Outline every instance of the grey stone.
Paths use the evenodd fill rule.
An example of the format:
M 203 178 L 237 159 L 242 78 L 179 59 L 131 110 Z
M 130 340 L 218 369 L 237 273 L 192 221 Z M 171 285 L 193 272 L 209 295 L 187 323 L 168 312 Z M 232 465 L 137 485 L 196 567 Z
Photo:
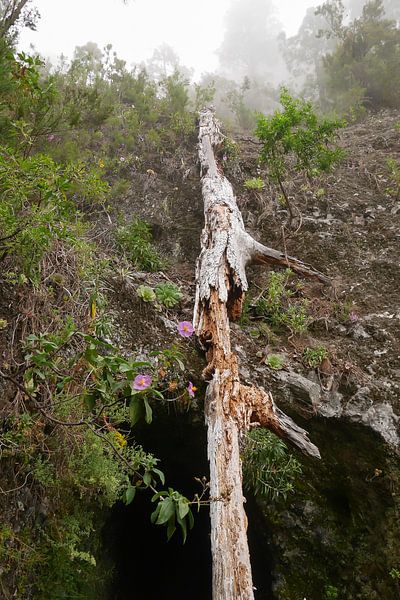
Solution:
M 367 339 L 371 337 L 365 330 L 363 326 L 359 323 L 354 324 L 349 331 L 349 336 L 354 339 L 356 340 Z
M 288 385 L 294 397 L 306 404 L 310 405 L 314 408 L 316 408 L 320 400 L 321 394 L 321 390 L 320 386 L 299 374 L 291 371 L 279 371 L 277 374 L 277 378 Z
M 342 400 L 343 398 L 342 394 L 336 391 L 331 392 L 323 393 L 322 399 L 318 407 L 318 414 L 324 417 L 329 418 L 337 418 L 341 416 L 343 412 Z
M 358 390 L 356 394 L 352 397 L 343 410 L 343 415 L 352 421 L 364 424 L 380 434 L 387 443 L 396 447 L 400 446 L 399 427 L 400 417 L 394 413 L 392 406 L 386 402 L 375 404 L 370 395 L 370 391 L 368 387 L 363 387 Z

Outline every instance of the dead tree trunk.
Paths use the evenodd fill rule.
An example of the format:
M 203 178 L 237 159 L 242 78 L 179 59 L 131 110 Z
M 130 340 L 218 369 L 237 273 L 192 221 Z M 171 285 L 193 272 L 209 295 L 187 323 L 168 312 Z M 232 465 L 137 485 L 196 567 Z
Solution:
M 196 269 L 196 299 L 194 313 L 194 323 L 197 335 L 206 352 L 208 364 L 203 374 L 209 383 L 206 396 L 205 416 L 208 427 L 208 454 L 210 465 L 210 488 L 211 544 L 213 568 L 213 600 L 251 600 L 254 596 L 247 536 L 247 521 L 243 505 L 245 501 L 242 491 L 242 473 L 239 445 L 240 435 L 253 426 L 265 427 L 299 447 L 303 452 L 315 457 L 320 457 L 317 447 L 310 442 L 306 432 L 275 406 L 271 395 L 262 388 L 242 385 L 239 378 L 237 358 L 231 349 L 229 321 L 240 315 L 245 292 L 248 287 L 245 271 L 246 265 L 253 263 L 285 266 L 302 275 L 316 278 L 327 283 L 327 278 L 298 260 L 264 246 L 256 241 L 247 233 L 230 184 L 216 164 L 213 148 L 224 141 L 211 109 L 200 112 L 199 133 L 199 156 L 201 167 L 205 222 L 201 238 L 201 250 Z

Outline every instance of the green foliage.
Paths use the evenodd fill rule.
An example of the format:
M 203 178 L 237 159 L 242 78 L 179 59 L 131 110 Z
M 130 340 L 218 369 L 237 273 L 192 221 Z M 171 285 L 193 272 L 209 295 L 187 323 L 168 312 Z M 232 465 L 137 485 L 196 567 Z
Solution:
M 156 299 L 156 295 L 153 288 L 150 287 L 145 285 L 142 285 L 137 288 L 137 294 L 143 301 L 147 303 L 154 302 Z
M 238 127 L 245 131 L 250 131 L 254 128 L 256 121 L 255 111 L 249 107 L 245 100 L 246 92 L 250 89 L 251 85 L 249 79 L 245 77 L 240 89 L 233 89 L 232 91 L 228 92 L 226 100 L 229 107 L 235 116 Z
M 176 375 L 176 368 L 178 368 L 182 373 L 185 369 L 184 362 L 184 354 L 174 345 L 169 348 L 164 348 L 164 349 L 153 352 L 149 355 L 157 357 L 158 362 L 161 367 L 165 369 L 172 370 Z
M 257 316 L 262 317 L 275 328 L 279 328 L 283 326 L 289 329 L 292 333 L 301 334 L 306 332 L 310 321 L 310 318 L 307 312 L 307 300 L 297 296 L 299 291 L 290 286 L 293 273 L 288 269 L 282 272 L 270 272 L 267 288 L 261 292 L 254 304 L 254 309 Z
M 71 164 L 64 167 L 58 165 L 48 156 L 38 154 L 32 157 L 24 158 L 3 147 L 0 156 L 0 178 L 1 194 L 0 215 L 0 260 L 13 255 L 17 266 L 25 276 L 37 281 L 40 268 L 40 261 L 55 239 L 65 240 L 75 244 L 79 217 L 77 202 L 79 197 L 84 201 L 103 203 L 106 193 L 106 185 L 93 171 L 88 171 L 83 164 Z
M 307 305 L 307 301 L 303 300 L 301 303 L 293 304 L 289 306 L 286 310 L 281 316 L 281 323 L 287 326 L 290 331 L 294 334 L 300 335 L 306 333 L 310 322 L 310 318 L 306 310 Z
M 0 531 L 0 554 L 3 571 L 13 583 L 13 594 L 20 598 L 99 598 L 106 573 L 98 559 L 103 511 L 122 499 L 129 504 L 142 489 L 155 493 L 166 483 L 157 459 L 135 444 L 127 429 L 141 417 L 150 424 L 156 399 L 165 405 L 167 401 L 188 397 L 183 354 L 175 348 L 162 349 L 147 362 L 124 357 L 119 350 L 104 340 L 113 337 L 113 316 L 105 312 L 104 263 L 96 251 L 95 242 L 87 243 L 84 215 L 102 208 L 108 210 L 107 199 L 125 194 L 133 172 L 143 167 L 142 151 L 155 146 L 165 152 L 174 151 L 194 129 L 194 115 L 188 111 L 187 82 L 176 72 L 158 85 L 142 70 L 129 71 L 108 46 L 102 51 L 93 42 L 77 49 L 71 64 L 63 60 L 51 76 L 40 58 L 17 53 L 4 39 L 0 39 L 0 134 L 3 144 L 0 153 L 0 260 L 7 269 L 3 275 L 5 287 L 15 286 L 23 315 L 23 342 L 14 348 L 20 364 L 15 377 L 21 390 L 13 408 L 16 417 L 5 416 L 0 431 L 2 478 L 11 494 L 3 498 L 7 507 Z M 157 270 L 165 265 L 153 247 L 150 226 L 136 219 L 117 230 L 117 244 L 138 269 Z M 25 529 L 7 522 L 28 486 L 33 514 L 23 513 L 30 525 Z M 185 536 L 191 518 L 186 511 L 187 499 L 170 489 L 165 494 L 178 506 L 174 518 Z M 182 296 L 177 287 L 167 284 L 158 290 L 159 301 L 166 306 L 175 306 Z M 151 372 L 152 384 L 144 390 L 134 390 L 134 378 Z M 153 289 L 142 285 L 137 294 L 147 301 L 157 300 Z M 8 319 L 0 319 L 0 329 L 11 325 Z M 132 279 L 126 270 L 120 269 L 122 278 Z M 4 362 L 5 375 L 14 371 Z M 106 179 L 113 183 L 111 197 Z M 150 130 L 154 139 L 146 138 Z
M 293 217 L 291 206 L 283 184 L 289 170 L 290 160 L 294 161 L 295 170 L 303 173 L 309 178 L 317 176 L 322 172 L 330 171 L 344 156 L 344 151 L 340 148 L 332 145 L 336 135 L 337 129 L 344 126 L 343 121 L 318 118 L 310 102 L 292 97 L 286 89 L 282 88 L 280 95 L 280 100 L 283 110 L 276 110 L 272 116 L 259 116 L 257 123 L 256 134 L 262 144 L 260 155 L 260 162 L 267 164 L 269 179 L 278 184 L 285 199 L 292 219 Z
M 240 151 L 238 144 L 232 139 L 228 137 L 225 137 L 223 141 L 223 146 L 222 144 L 223 151 L 223 155 L 227 158 L 225 159 L 233 161 L 236 160 L 239 156 Z
M 158 301 L 162 304 L 168 308 L 172 308 L 176 306 L 181 300 L 183 296 L 179 289 L 177 285 L 173 283 L 168 282 L 166 283 L 162 283 L 157 285 L 155 289 L 155 293 Z
M 322 362 L 328 355 L 327 349 L 321 345 L 316 347 L 308 347 L 304 349 L 303 354 L 303 360 L 306 365 L 310 367 L 315 368 L 319 366 Z
M 396 580 L 400 580 L 400 569 L 392 568 L 389 573 L 390 577 L 391 577 Z
M 269 354 L 265 360 L 266 365 L 272 369 L 275 370 L 281 370 L 283 367 L 285 362 L 283 357 L 279 355 L 273 354 Z
M 286 498 L 288 494 L 293 491 L 293 484 L 296 477 L 301 471 L 301 465 L 294 457 L 287 453 L 287 449 L 284 443 L 272 433 L 262 429 L 253 429 L 245 436 L 245 446 L 243 452 L 243 475 L 245 488 L 252 490 L 254 494 L 275 500 L 281 497 Z
M 330 585 L 328 585 L 325 589 L 325 596 L 324 596 L 326 600 L 335 600 L 339 599 L 339 591 L 337 587 Z
M 44 63 L 39 57 L 28 55 L 22 52 L 16 55 L 13 50 L 4 40 L 0 40 L 0 88 L 1 92 L 0 109 L 0 134 L 3 144 L 17 146 L 20 152 L 25 156 L 29 154 L 36 143 L 45 136 L 51 134 L 61 121 L 62 115 L 57 103 L 57 92 L 53 77 L 43 78 L 40 70 Z
M 271 117 L 259 116 L 256 132 L 258 138 L 263 144 L 260 155 L 261 163 L 267 163 L 271 180 L 277 182 L 283 180 L 287 174 L 288 165 L 286 157 L 291 156 L 295 159 L 295 169 L 305 173 L 309 178 L 330 170 L 343 156 L 343 149 L 329 147 L 336 135 L 337 129 L 344 126 L 344 122 L 339 120 L 319 119 L 314 111 L 311 103 L 300 99 L 293 98 L 286 89 L 282 88 L 280 96 L 283 111 L 277 110 Z
M 245 181 L 244 184 L 245 187 L 250 190 L 259 190 L 263 189 L 265 185 L 263 180 L 261 180 L 263 179 L 258 177 L 256 178 L 252 178 Z
M 127 257 L 137 268 L 152 272 L 160 270 L 165 266 L 165 262 L 161 258 L 153 246 L 152 241 L 153 238 L 150 227 L 147 223 L 135 217 L 128 225 L 120 226 L 116 232 L 116 238 L 119 248 L 124 252 Z
M 184 113 L 189 101 L 189 97 L 187 88 L 188 86 L 188 82 L 177 69 L 173 74 L 164 78 L 160 83 L 164 96 L 162 100 L 162 111 L 171 116 Z
M 192 528 L 194 524 L 194 519 L 189 500 L 178 492 L 168 487 L 168 491 L 159 492 L 152 497 L 152 502 L 158 501 L 157 507 L 151 516 L 151 521 L 157 525 L 167 525 L 167 537 L 168 541 L 174 533 L 178 524 L 181 529 L 184 544 L 187 536 L 187 527 Z
M 212 103 L 215 95 L 216 89 L 214 80 L 213 80 L 203 86 L 196 83 L 194 84 L 195 96 L 194 105 L 194 109 L 196 113 L 208 106 Z

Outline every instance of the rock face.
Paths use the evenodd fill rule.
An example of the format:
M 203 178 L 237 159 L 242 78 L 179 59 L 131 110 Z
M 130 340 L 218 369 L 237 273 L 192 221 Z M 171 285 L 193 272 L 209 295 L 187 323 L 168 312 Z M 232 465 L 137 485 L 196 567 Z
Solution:
M 336 391 L 325 391 L 315 382 L 295 372 L 281 371 L 278 375 L 279 380 L 285 384 L 292 397 L 292 403 L 296 404 L 296 410 L 301 413 L 311 409 L 315 414 L 328 418 L 343 418 L 367 426 L 382 436 L 383 440 L 395 448 L 399 448 L 400 444 L 399 429 L 400 417 L 394 413 L 392 405 L 387 402 L 375 403 L 369 387 L 360 387 L 354 395 L 344 402 L 343 395 Z

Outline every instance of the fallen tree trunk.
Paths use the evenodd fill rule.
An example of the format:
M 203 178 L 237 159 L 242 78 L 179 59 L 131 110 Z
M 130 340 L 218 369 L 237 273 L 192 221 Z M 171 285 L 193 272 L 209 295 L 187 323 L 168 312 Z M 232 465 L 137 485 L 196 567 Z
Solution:
M 247 521 L 243 505 L 245 501 L 242 490 L 242 473 L 239 446 L 240 436 L 252 426 L 265 427 L 297 446 L 306 454 L 319 458 L 318 448 L 309 441 L 307 433 L 275 406 L 271 394 L 259 387 L 242 385 L 239 378 L 237 358 L 231 349 L 229 321 L 240 315 L 245 293 L 248 287 L 245 270 L 247 265 L 253 263 L 285 266 L 304 276 L 315 278 L 325 283 L 329 281 L 326 277 L 298 260 L 264 246 L 255 240 L 247 233 L 230 184 L 218 167 L 213 149 L 224 140 L 211 109 L 200 112 L 199 131 L 199 156 L 201 167 L 205 222 L 201 238 L 201 250 L 196 269 L 196 299 L 194 313 L 194 322 L 196 333 L 206 353 L 208 363 L 203 375 L 209 383 L 206 395 L 205 414 L 208 431 L 208 454 L 210 465 L 210 488 L 211 544 L 213 568 L 213 600 L 251 600 L 254 596 L 247 536 Z

